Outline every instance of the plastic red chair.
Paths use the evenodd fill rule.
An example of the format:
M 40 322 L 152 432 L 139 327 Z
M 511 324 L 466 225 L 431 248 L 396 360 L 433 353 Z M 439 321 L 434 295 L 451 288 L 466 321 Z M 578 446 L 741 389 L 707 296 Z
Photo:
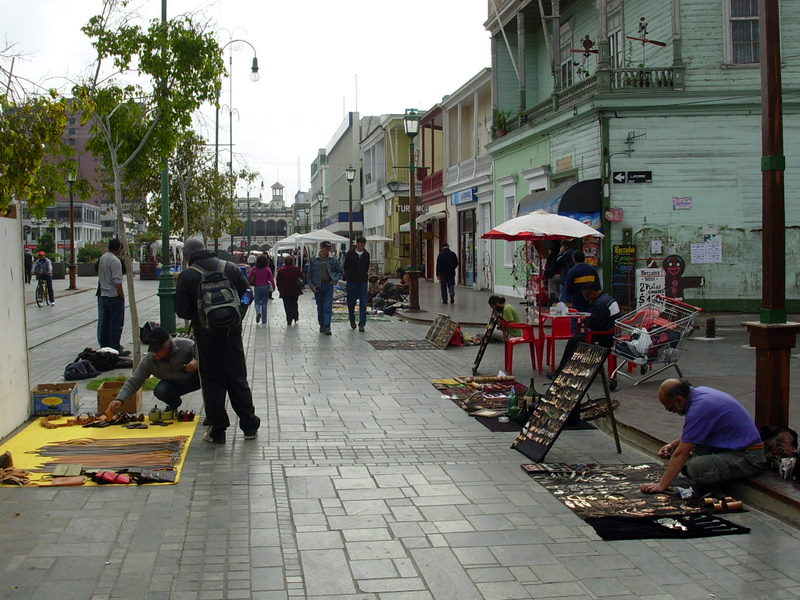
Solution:
M 512 368 L 514 347 L 519 344 L 529 344 L 532 368 L 541 374 L 541 365 L 537 365 L 537 356 L 539 355 L 538 342 L 535 335 L 533 325 L 519 322 L 507 322 L 500 317 L 498 321 L 501 327 L 504 341 L 504 369 L 507 374 L 512 374 Z M 519 330 L 520 335 L 514 336 L 509 334 L 509 329 Z
M 540 341 L 544 345 L 545 362 L 550 365 L 550 372 L 555 372 L 555 355 L 556 341 L 569 339 L 576 335 L 573 331 L 573 324 L 576 320 L 572 318 L 561 318 L 555 317 L 551 319 L 551 330 L 550 334 L 544 336 L 544 339 Z M 573 312 L 578 312 L 573 309 L 569 309 Z

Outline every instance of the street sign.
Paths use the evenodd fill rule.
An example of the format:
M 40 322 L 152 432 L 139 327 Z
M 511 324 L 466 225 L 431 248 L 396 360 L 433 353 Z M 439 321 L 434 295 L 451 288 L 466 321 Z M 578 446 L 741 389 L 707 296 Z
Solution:
M 26 236 L 30 234 L 31 232 L 31 226 L 29 225 L 24 225 L 23 229 L 24 233 Z
M 624 172 L 613 172 L 612 175 L 612 179 L 613 183 L 617 183 L 622 184 L 626 183 L 626 173 Z
M 627 171 L 627 183 L 652 183 L 652 171 Z

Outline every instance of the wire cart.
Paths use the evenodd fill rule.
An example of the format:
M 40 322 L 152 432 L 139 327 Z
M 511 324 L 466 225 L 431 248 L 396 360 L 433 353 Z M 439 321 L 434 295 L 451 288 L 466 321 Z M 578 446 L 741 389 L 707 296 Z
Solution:
M 672 367 L 677 371 L 679 377 L 683 376 L 677 364 L 684 347 L 685 341 L 693 331 L 695 318 L 701 309 L 692 305 L 658 294 L 650 301 L 617 320 L 615 326 L 613 353 L 619 360 L 616 368 L 612 373 L 609 380 L 609 386 L 612 391 L 617 388 L 617 376 L 624 377 L 632 381 L 637 385 Z M 632 366 L 636 366 L 643 377 L 638 378 L 627 373 L 634 371 Z M 652 368 L 660 364 L 661 368 Z

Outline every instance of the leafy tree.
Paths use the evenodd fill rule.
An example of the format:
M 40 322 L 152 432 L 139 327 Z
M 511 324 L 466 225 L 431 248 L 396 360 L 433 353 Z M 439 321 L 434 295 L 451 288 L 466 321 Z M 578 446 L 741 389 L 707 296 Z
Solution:
M 97 244 L 88 243 L 78 249 L 77 256 L 77 261 L 82 263 L 95 262 L 103 253 L 103 248 Z
M 46 231 L 41 233 L 38 240 L 36 251 L 37 253 L 43 251 L 49 255 L 55 253 L 55 242 L 53 234 Z
M 176 145 L 179 133 L 190 127 L 192 114 L 202 103 L 216 100 L 224 67 L 220 46 L 204 26 L 185 14 L 166 23 L 154 20 L 145 29 L 122 12 L 128 3 L 123 0 L 104 0 L 101 14 L 91 18 L 82 31 L 91 39 L 97 55 L 94 79 L 74 87 L 74 94 L 82 102 L 92 126 L 92 137 L 86 147 L 98 156 L 113 175 L 114 200 L 122 243 L 122 256 L 127 268 L 127 283 L 132 330 L 137 331 L 139 327 L 129 249 L 123 222 L 123 182 L 126 178 L 144 180 L 143 171 L 156 159 L 170 156 Z M 101 64 L 110 59 L 118 76 L 137 74 L 147 85 L 121 84 L 112 79 L 101 79 Z M 139 339 L 134 335 L 134 363 L 138 364 L 141 354 Z

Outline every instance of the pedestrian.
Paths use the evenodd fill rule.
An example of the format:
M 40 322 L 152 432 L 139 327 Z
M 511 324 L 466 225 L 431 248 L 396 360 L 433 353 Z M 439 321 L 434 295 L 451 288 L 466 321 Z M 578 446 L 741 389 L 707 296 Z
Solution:
M 149 377 L 153 376 L 160 380 L 154 389 L 155 397 L 166 404 L 169 409 L 176 410 L 182 403 L 182 396 L 200 389 L 200 382 L 195 342 L 187 338 L 172 338 L 168 332 L 160 327 L 154 327 L 141 335 L 141 342 L 148 344 L 148 350 L 131 376 L 123 385 L 111 406 L 112 411 L 116 412 L 125 401 L 135 394 Z
M 449 293 L 450 304 L 454 303 L 455 283 L 455 272 L 459 265 L 459 260 L 455 253 L 450 250 L 448 243 L 444 243 L 437 257 L 436 264 L 436 274 L 439 278 L 441 291 L 442 303 L 446 305 Z
M 225 279 L 217 284 L 231 290 L 241 299 L 249 293 L 250 287 L 245 277 L 235 264 L 220 260 L 205 248 L 203 241 L 197 238 L 191 238 L 184 243 L 184 255 L 189 266 L 178 277 L 175 294 L 175 312 L 179 317 L 191 320 L 197 347 L 199 370 L 208 427 L 204 440 L 216 444 L 224 444 L 226 440 L 226 429 L 231 425 L 225 406 L 226 392 L 230 399 L 231 406 L 239 419 L 239 425 L 246 439 L 255 439 L 261 420 L 255 413 L 251 391 L 247 379 L 246 359 L 242 339 L 241 318 L 223 331 L 212 330 L 202 323 L 208 319 L 199 314 L 200 296 L 203 278 L 220 270 Z M 240 305 L 243 313 L 248 305 Z
M 507 303 L 505 297 L 493 295 L 488 298 L 488 303 L 493 310 L 499 314 L 506 323 L 521 323 L 519 314 L 512 305 Z M 521 330 L 509 328 L 507 331 L 509 336 L 514 337 L 521 335 Z
M 321 333 L 325 335 L 331 335 L 331 323 L 334 287 L 342 277 L 342 271 L 339 261 L 330 256 L 331 243 L 323 240 L 320 244 L 318 257 L 312 258 L 309 264 L 307 281 L 309 282 L 310 288 L 315 295 L 317 307 L 317 315 Z
M 590 306 L 589 302 L 585 299 L 582 293 L 585 284 L 592 282 L 600 282 L 599 276 L 595 268 L 585 263 L 585 254 L 581 251 L 576 251 L 572 254 L 574 265 L 567 273 L 563 286 L 560 300 L 570 306 L 581 312 L 588 312 Z
M 24 264 L 25 278 L 26 284 L 30 284 L 32 277 L 33 260 L 33 256 L 30 249 L 26 249 L 24 253 Z
M 121 352 L 122 348 L 120 341 L 124 323 L 125 296 L 122 285 L 123 277 L 122 263 L 119 257 L 122 247 L 121 241 L 116 238 L 109 240 L 107 251 L 100 258 L 98 262 L 99 295 L 98 300 L 98 343 L 101 348 L 109 347 Z
M 267 312 L 267 301 L 275 285 L 273 273 L 268 264 L 265 253 L 256 257 L 255 264 L 250 268 L 247 278 L 249 283 L 254 286 L 254 299 L 256 314 L 256 324 L 262 321 L 266 326 Z
M 298 297 L 302 294 L 301 284 L 304 284 L 305 280 L 302 270 L 294 264 L 294 259 L 291 255 L 284 258 L 284 265 L 278 271 L 276 278 L 276 286 L 283 302 L 285 312 L 288 325 L 299 322 Z
M 269 267 L 273 274 L 277 272 L 275 263 L 273 259 L 268 252 L 264 252 L 263 254 L 267 261 L 267 266 Z M 273 285 L 273 289 L 270 290 L 268 294 L 268 300 L 273 300 L 274 283 Z
M 53 272 L 52 263 L 47 257 L 45 251 L 39 251 L 38 258 L 33 265 L 33 273 L 36 275 L 37 281 L 44 281 L 47 292 L 50 305 L 54 305 L 55 303 L 53 285 L 53 280 L 52 276 Z
M 692 387 L 688 380 L 672 378 L 664 381 L 659 390 L 659 401 L 666 410 L 686 417 L 680 437 L 662 447 L 658 453 L 661 458 L 670 459 L 659 482 L 640 485 L 643 493 L 661 493 L 666 491 L 676 477 L 683 471 L 692 481 L 697 498 L 721 482 L 755 476 L 766 467 L 764 444 L 757 428 L 744 407 L 731 395 L 711 387 Z
M 617 302 L 612 296 L 602 290 L 599 281 L 584 283 L 582 292 L 589 307 L 589 315 L 585 320 L 586 329 L 590 332 L 609 332 L 613 330 L 616 319 L 620 316 L 621 311 Z M 578 343 L 583 342 L 586 334 L 577 334 L 568 339 L 557 372 L 561 370 L 571 358 Z M 594 336 L 592 342 L 610 348 L 613 342 L 613 333 Z
M 346 283 L 348 313 L 351 329 L 356 329 L 355 310 L 356 300 L 359 304 L 359 313 L 358 328 L 359 332 L 364 332 L 367 318 L 367 304 L 370 257 L 369 253 L 365 250 L 366 240 L 363 236 L 357 236 L 355 247 L 350 249 L 345 256 L 343 270 Z

